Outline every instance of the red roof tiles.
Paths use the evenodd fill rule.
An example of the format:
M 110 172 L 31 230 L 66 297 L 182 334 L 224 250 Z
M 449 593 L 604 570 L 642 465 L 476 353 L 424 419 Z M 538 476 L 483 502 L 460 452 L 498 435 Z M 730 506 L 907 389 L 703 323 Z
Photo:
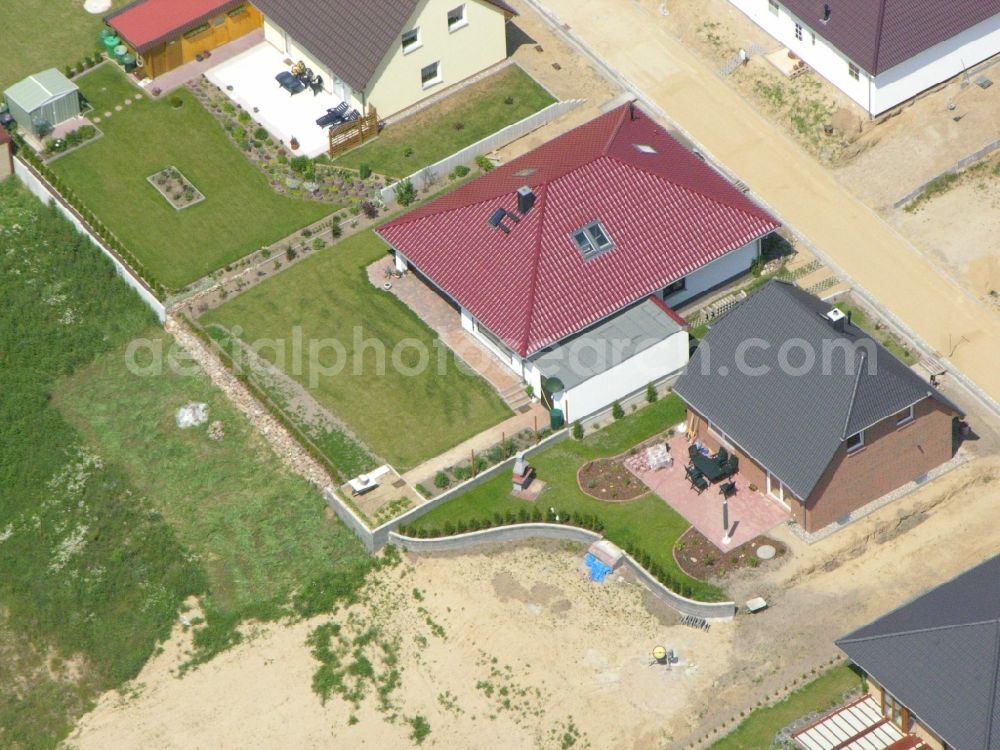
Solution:
M 689 151 L 639 109 L 626 105 L 583 125 L 463 187 L 380 228 L 378 234 L 522 357 L 583 329 L 777 228 L 780 224 Z M 593 221 L 601 221 L 615 248 L 585 262 L 570 234 Z M 508 218 L 509 235 L 487 223 L 497 207 L 516 212 L 516 189 L 528 184 L 536 195 L 535 207 L 516 224 Z M 655 153 L 643 153 L 635 145 L 651 146 Z
M 139 52 L 144 52 L 203 23 L 216 14 L 233 9 L 243 4 L 242 0 L 142 0 L 106 17 L 105 21 Z

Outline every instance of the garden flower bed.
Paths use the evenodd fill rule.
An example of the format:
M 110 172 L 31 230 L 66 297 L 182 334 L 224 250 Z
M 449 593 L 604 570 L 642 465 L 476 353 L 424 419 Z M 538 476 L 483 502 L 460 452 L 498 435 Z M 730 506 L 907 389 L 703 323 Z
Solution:
M 727 574 L 746 569 L 773 566 L 787 551 L 785 545 L 769 537 L 760 536 L 740 546 L 725 552 L 720 552 L 719 548 L 692 526 L 677 541 L 674 547 L 674 557 L 677 564 L 687 575 L 702 581 L 713 579 L 725 578 Z M 770 560 L 762 560 L 757 557 L 757 549 L 765 545 L 769 545 L 775 548 L 775 557 Z
M 648 492 L 648 488 L 630 471 L 626 467 L 622 459 L 618 458 L 600 458 L 583 464 L 578 472 L 578 482 L 582 491 L 595 499 L 610 502 L 625 502 L 636 499 Z
M 181 210 L 188 208 L 205 200 L 205 196 L 192 185 L 176 167 L 171 166 L 163 169 L 146 178 L 148 181 L 175 210 Z

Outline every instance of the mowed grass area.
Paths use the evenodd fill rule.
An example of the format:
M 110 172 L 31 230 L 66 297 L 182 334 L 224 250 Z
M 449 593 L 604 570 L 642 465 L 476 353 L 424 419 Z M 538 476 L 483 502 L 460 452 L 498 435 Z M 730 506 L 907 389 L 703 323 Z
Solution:
M 631 502 L 615 503 L 602 502 L 582 493 L 577 482 L 577 471 L 585 462 L 598 458 L 619 455 L 641 442 L 681 422 L 685 415 L 685 405 L 675 396 L 671 395 L 579 441 L 568 440 L 534 456 L 531 460 L 539 478 L 547 483 L 543 505 L 569 514 L 596 515 L 604 522 L 604 536 L 621 547 L 633 546 L 644 551 L 677 581 L 687 583 L 691 588 L 693 597 L 708 601 L 724 600 L 719 587 L 690 578 L 675 564 L 672 553 L 675 541 L 690 527 L 686 520 L 651 493 Z M 510 496 L 510 477 L 505 473 L 432 511 L 415 522 L 415 528 L 441 532 L 446 523 L 492 520 L 495 513 L 517 512 L 526 507 L 524 502 Z
M 0 92 L 28 75 L 50 67 L 62 68 L 77 63 L 82 57 L 93 55 L 99 47 L 98 35 L 103 25 L 100 15 L 89 14 L 84 9 L 81 0 L 4 0 L 0 6 L 0 39 L 5 58 L 0 68 Z M 113 7 L 122 7 L 129 0 L 114 0 Z
M 146 340 L 140 364 L 149 364 L 149 350 L 170 342 L 151 313 L 117 275 L 110 263 L 51 208 L 46 208 L 12 178 L 0 183 L 0 366 L 4 386 L 0 391 L 0 580 L 0 746 L 12 750 L 55 747 L 100 694 L 133 679 L 173 627 L 187 597 L 198 596 L 208 621 L 196 631 L 193 663 L 202 661 L 238 640 L 241 619 L 315 614 L 354 594 L 371 562 L 358 543 L 339 523 L 327 520 L 322 496 L 284 468 L 265 443 L 201 374 L 138 377 L 125 366 L 130 341 Z M 209 440 L 206 426 L 182 432 L 174 421 L 175 408 L 190 401 L 205 402 L 226 430 L 222 442 Z
M 848 665 L 841 665 L 830 670 L 773 706 L 756 710 L 730 734 L 711 745 L 710 750 L 760 750 L 772 747 L 775 735 L 786 726 L 806 715 L 815 712 L 825 712 L 843 703 L 845 694 L 858 693 L 863 689 L 863 680 L 859 673 Z
M 157 282 L 176 290 L 331 213 L 333 207 L 277 195 L 262 174 L 240 153 L 214 118 L 185 89 L 177 92 L 184 106 L 173 108 L 168 100 L 154 101 L 147 97 L 98 123 L 106 136 L 52 163 L 53 169 L 144 264 Z M 207 199 L 203 202 L 179 211 L 173 208 L 146 179 L 167 166 L 175 166 Z M 80 79 L 88 96 L 91 82 L 99 99 L 108 99 L 104 69 Z
M 488 384 L 478 376 L 459 369 L 451 352 L 437 342 L 435 334 L 395 297 L 371 286 L 365 268 L 387 254 L 387 245 L 371 230 L 352 236 L 233 299 L 200 319 L 210 333 L 216 325 L 232 331 L 237 325 L 246 344 L 267 340 L 283 343 L 288 354 L 283 370 L 308 390 L 318 402 L 346 424 L 372 451 L 403 472 L 511 416 L 510 410 Z M 296 329 L 300 330 L 303 356 L 298 363 L 292 361 L 292 341 Z M 276 346 L 262 346 L 259 353 L 272 364 L 279 364 Z M 309 357 L 310 347 L 316 346 L 316 357 Z
M 555 99 L 518 66 L 514 65 L 481 81 L 477 82 L 396 124 L 388 126 L 377 139 L 336 159 L 333 164 L 354 168 L 367 163 L 375 172 L 395 178 L 402 178 L 442 159 L 554 103 Z
M 93 108 L 87 115 L 101 117 L 105 111 L 113 111 L 115 106 L 122 104 L 126 99 L 133 98 L 142 91 L 133 85 L 116 65 L 110 62 L 106 62 L 73 79 L 80 88 L 82 94 Z

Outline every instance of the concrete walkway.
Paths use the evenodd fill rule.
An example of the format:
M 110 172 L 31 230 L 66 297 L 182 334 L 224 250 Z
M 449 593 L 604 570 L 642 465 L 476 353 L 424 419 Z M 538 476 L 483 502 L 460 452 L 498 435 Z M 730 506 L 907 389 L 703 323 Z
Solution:
M 661 111 L 706 153 L 749 185 L 754 195 L 807 241 L 866 296 L 888 310 L 896 322 L 933 349 L 936 355 L 956 367 L 996 404 L 1000 399 L 1000 321 L 970 294 L 939 273 L 919 251 L 840 185 L 833 176 L 748 104 L 663 28 L 658 15 L 624 0 L 530 0 L 571 34 L 597 59 Z

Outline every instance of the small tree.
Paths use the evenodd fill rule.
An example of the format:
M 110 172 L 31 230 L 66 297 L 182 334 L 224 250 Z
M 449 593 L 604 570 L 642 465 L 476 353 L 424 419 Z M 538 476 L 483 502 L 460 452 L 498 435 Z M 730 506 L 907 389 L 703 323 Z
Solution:
M 366 179 L 370 177 L 372 172 L 371 167 L 366 163 L 362 163 L 359 168 L 359 172 L 361 179 Z
M 582 424 L 578 421 L 573 424 L 572 431 L 572 437 L 577 440 L 582 440 L 584 436 L 584 432 Z
M 652 383 L 647 385 L 646 394 L 646 401 L 651 404 L 656 402 L 658 397 L 656 390 Z
M 416 198 L 416 190 L 411 180 L 405 179 L 398 183 L 395 190 L 397 202 L 402 206 L 406 207 L 412 203 Z
M 624 411 L 621 405 L 618 401 L 615 401 L 612 406 L 612 417 L 616 420 L 622 419 L 625 415 Z

